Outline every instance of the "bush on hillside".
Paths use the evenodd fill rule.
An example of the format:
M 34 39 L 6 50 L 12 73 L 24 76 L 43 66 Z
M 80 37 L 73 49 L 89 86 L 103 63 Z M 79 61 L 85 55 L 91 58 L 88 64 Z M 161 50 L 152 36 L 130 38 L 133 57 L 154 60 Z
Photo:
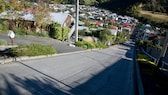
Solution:
M 15 33 L 21 35 L 25 35 L 26 34 L 26 30 L 23 28 L 16 28 L 14 31 Z

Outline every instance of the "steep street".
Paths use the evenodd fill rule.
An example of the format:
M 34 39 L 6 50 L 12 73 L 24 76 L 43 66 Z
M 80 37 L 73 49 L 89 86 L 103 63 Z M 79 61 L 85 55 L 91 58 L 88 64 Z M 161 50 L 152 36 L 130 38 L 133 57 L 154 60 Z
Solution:
M 106 49 L 89 51 L 85 51 L 66 54 L 47 58 L 31 60 L 26 61 L 14 62 L 7 64 L 0 65 L 0 95 L 134 95 L 133 65 L 134 65 L 133 60 L 133 55 L 134 51 L 131 43 L 126 43 L 128 44 L 117 45 Z

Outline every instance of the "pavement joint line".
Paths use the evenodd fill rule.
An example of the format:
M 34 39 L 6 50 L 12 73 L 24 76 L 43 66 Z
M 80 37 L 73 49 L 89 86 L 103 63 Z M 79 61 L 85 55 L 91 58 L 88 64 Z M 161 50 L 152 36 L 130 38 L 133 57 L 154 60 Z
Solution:
M 45 58 L 53 57 L 67 55 L 75 54 L 79 53 L 92 51 L 99 50 L 101 49 L 89 49 L 87 50 L 77 51 L 64 53 L 60 53 L 51 55 L 47 55 L 35 56 L 31 57 L 27 56 L 16 57 L 6 58 L 0 59 L 0 64 L 6 64 L 7 63 L 20 61 L 31 60 Z

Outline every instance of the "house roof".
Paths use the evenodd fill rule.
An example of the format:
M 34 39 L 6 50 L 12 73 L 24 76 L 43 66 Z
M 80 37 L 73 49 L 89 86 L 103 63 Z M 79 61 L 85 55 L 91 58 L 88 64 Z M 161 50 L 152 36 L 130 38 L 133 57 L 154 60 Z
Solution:
M 118 30 L 118 27 L 116 26 L 112 26 L 112 29 Z
M 98 21 L 95 21 L 94 24 L 99 25 L 103 24 L 102 23 Z
M 166 37 L 159 35 L 157 35 L 158 39 L 164 39 Z
M 111 23 L 115 23 L 115 20 L 110 20 Z
M 154 38 L 156 35 L 152 33 L 149 33 L 148 36 L 150 38 Z
M 131 28 L 129 29 L 133 28 L 128 24 L 122 24 L 120 25 L 126 28 Z
M 63 25 L 63 24 L 65 20 L 69 14 L 62 13 L 58 13 L 52 12 L 50 13 L 51 19 L 53 22 L 56 22 L 60 24 Z
M 110 29 L 112 35 L 117 35 L 117 33 L 118 31 L 114 29 Z
M 32 21 L 34 20 L 34 15 L 30 13 L 27 13 L 22 16 L 21 17 L 22 19 Z
M 64 13 L 60 13 L 50 12 L 51 20 L 54 22 L 56 22 L 62 25 L 63 25 L 63 24 L 65 20 L 69 14 Z M 35 18 L 34 14 L 33 14 L 30 12 L 23 12 L 20 14 L 20 18 L 24 19 L 25 20 L 33 21 Z M 14 13 L 10 11 L 4 11 L 6 12 L 2 12 L 0 15 L 0 19 L 1 18 L 9 19 L 9 13 L 11 15 L 14 20 L 16 17 Z

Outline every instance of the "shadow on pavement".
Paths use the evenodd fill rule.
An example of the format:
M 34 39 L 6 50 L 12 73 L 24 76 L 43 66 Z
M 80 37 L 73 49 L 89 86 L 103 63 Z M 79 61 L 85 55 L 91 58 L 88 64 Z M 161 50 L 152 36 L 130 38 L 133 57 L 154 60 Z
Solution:
M 8 58 L 11 57 L 17 57 L 15 54 L 11 53 L 11 48 L 7 48 L 3 50 L 0 50 L 0 57 Z
M 69 95 L 63 92 L 56 88 L 59 88 L 57 87 L 56 87 L 55 82 L 48 78 L 36 78 L 38 77 L 29 78 L 23 77 L 25 78 L 21 78 L 16 75 L 10 74 L 9 77 L 11 77 L 14 81 L 14 83 L 10 83 L 8 80 L 8 78 L 2 75 L 1 74 L 1 78 L 5 81 L 6 88 L 5 89 L 1 88 L 0 89 L 0 94 L 3 95 L 59 95 L 63 94 L 64 95 Z M 23 89 L 20 89 L 21 88 Z

